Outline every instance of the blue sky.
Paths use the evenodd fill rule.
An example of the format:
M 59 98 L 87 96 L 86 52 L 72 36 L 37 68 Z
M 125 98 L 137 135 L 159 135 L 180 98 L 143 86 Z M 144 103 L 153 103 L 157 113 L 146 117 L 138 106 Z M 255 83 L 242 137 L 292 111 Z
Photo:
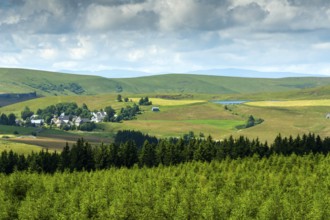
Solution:
M 153 73 L 186 72 L 203 69 L 226 68 L 240 68 L 264 71 L 280 71 L 330 75 L 330 1 L 326 0 L 178 0 L 23 0 L 2 0 L 0 4 L 0 66 L 39 69 L 55 71 L 65 70 L 78 71 L 99 71 L 111 69 L 126 69 Z

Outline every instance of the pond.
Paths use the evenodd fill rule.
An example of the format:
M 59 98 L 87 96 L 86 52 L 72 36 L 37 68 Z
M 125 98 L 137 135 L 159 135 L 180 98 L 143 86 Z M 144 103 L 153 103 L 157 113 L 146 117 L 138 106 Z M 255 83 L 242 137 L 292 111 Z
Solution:
M 245 103 L 249 101 L 246 100 L 216 100 L 212 101 L 213 103 L 225 105 L 235 105 Z

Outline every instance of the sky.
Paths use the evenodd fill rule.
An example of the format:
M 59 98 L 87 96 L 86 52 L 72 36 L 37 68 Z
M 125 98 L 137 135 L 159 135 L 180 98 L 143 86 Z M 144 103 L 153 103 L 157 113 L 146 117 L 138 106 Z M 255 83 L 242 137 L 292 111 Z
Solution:
M 330 0 L 159 0 L 0 0 L 0 67 L 26 68 L 59 71 L 67 70 L 80 72 L 119 69 L 132 70 L 153 73 L 175 73 L 218 68 L 238 68 L 265 71 L 293 72 L 330 75 Z

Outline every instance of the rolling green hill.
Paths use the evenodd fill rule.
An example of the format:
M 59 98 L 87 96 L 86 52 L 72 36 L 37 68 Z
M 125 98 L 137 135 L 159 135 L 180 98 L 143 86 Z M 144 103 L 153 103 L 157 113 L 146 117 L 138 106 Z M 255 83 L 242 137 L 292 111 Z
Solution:
M 187 93 L 210 94 L 246 94 L 266 92 L 274 92 L 297 91 L 304 89 L 325 86 L 330 84 L 330 78 L 294 78 L 272 79 L 262 79 L 227 77 L 212 76 L 183 74 L 169 74 L 153 76 L 121 79 L 111 79 L 95 76 L 78 75 L 34 70 L 0 68 L 0 93 L 20 93 L 36 91 L 38 95 L 46 96 L 63 95 L 86 95 L 110 93 L 115 93 L 119 92 L 126 93 L 148 94 L 153 93 Z

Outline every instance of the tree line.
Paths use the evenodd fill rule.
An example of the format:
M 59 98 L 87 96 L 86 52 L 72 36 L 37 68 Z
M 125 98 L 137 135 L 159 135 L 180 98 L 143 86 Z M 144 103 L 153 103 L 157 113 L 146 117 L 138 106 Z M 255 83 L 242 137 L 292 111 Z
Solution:
M 0 125 L 8 125 L 12 126 L 16 124 L 16 118 L 15 114 L 11 113 L 8 115 L 7 115 L 4 113 L 3 112 L 0 116 Z
M 301 155 L 312 153 L 318 153 L 327 154 L 330 150 L 330 138 L 321 139 L 320 137 L 313 134 L 304 135 L 293 138 L 292 136 L 283 138 L 279 134 L 271 145 L 266 142 L 262 143 L 257 139 L 249 139 L 242 136 L 237 138 L 229 137 L 220 142 L 213 140 L 210 136 L 205 139 L 197 138 L 184 139 L 182 138 L 158 139 L 145 135 L 140 132 L 130 131 L 120 131 L 115 139 L 116 142 L 108 145 L 102 144 L 97 146 L 93 146 L 83 139 L 79 139 L 70 147 L 67 143 L 61 153 L 44 150 L 37 153 L 32 153 L 26 156 L 18 154 L 12 151 L 2 151 L 0 158 L 0 172 L 10 174 L 16 170 L 21 171 L 28 170 L 32 172 L 45 173 L 53 173 L 57 171 L 87 171 L 107 169 L 111 167 L 133 167 L 134 165 L 152 167 L 162 165 L 166 166 L 195 161 L 210 162 L 213 160 L 223 160 L 227 158 L 234 159 L 248 157 L 255 155 L 261 158 L 275 154 L 290 155 L 292 154 Z

